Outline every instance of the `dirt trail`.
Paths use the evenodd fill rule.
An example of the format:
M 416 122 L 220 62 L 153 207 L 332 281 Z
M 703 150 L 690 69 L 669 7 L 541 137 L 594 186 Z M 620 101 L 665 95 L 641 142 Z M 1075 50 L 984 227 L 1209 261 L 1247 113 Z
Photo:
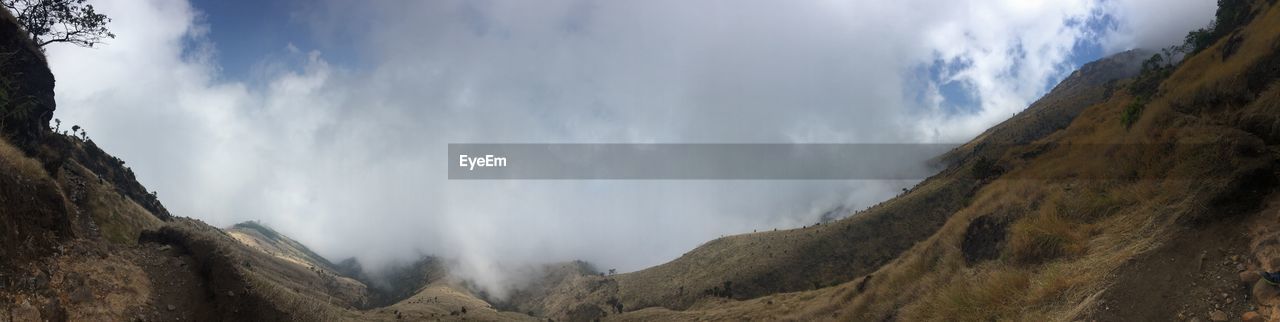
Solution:
M 1119 269 L 1111 278 L 1115 283 L 1103 295 L 1092 313 L 1084 321 L 1214 321 L 1224 318 L 1238 322 L 1244 313 L 1258 309 L 1250 299 L 1251 283 L 1241 282 L 1241 274 L 1253 268 L 1249 245 L 1251 241 L 1250 226 L 1259 218 L 1277 211 L 1278 202 L 1273 196 L 1263 210 L 1247 215 L 1229 217 L 1197 227 L 1186 227 L 1164 246 L 1134 259 Z
M 121 256 L 126 256 L 134 263 L 141 267 L 154 287 L 147 306 L 134 308 L 127 316 L 134 316 L 136 320 L 147 321 L 201 321 L 217 316 L 210 292 L 203 279 L 196 270 L 194 260 L 173 246 L 144 243 L 121 252 Z

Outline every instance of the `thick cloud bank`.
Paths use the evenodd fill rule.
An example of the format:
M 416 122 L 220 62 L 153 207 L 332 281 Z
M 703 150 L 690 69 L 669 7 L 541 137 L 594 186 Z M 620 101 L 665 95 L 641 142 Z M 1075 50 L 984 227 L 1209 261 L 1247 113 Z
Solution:
M 293 15 L 308 22 L 317 38 L 357 53 L 355 61 L 330 62 L 323 51 L 282 43 L 259 63 L 252 80 L 225 79 L 216 65 L 218 44 L 205 37 L 212 27 L 197 9 L 184 1 L 124 0 L 99 2 L 118 38 L 97 50 L 53 46 L 48 53 L 58 80 L 59 119 L 86 127 L 94 141 L 125 160 L 174 213 L 224 225 L 258 219 L 334 258 L 355 256 L 370 265 L 424 253 L 455 257 L 461 272 L 500 293 L 511 281 L 504 272 L 528 263 L 582 259 L 626 271 L 661 263 L 716 236 L 779 227 L 796 227 L 816 222 L 824 211 L 840 204 L 860 208 L 888 198 L 913 181 L 447 181 L 444 157 L 447 143 L 490 142 L 824 142 L 847 143 L 961 142 L 1025 107 L 1073 69 L 1090 47 L 1102 54 L 1139 46 L 1163 46 L 1209 21 L 1212 1 L 604 1 L 323 1 Z

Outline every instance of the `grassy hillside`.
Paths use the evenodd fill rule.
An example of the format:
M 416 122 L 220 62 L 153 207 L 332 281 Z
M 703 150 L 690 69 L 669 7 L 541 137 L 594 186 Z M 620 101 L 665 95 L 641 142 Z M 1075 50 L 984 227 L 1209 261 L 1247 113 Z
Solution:
M 960 210 L 974 203 L 975 193 L 1012 163 L 991 162 L 1010 149 L 1032 142 L 1064 127 L 1084 109 L 1111 96 L 1116 90 L 1118 80 L 1136 74 L 1143 52 L 1134 51 L 1119 54 L 1087 65 L 1066 79 L 1052 91 L 1017 116 L 993 128 L 977 139 L 937 159 L 948 164 L 946 169 L 915 187 L 908 193 L 835 222 L 797 229 L 761 232 L 725 237 L 708 242 L 670 262 L 640 271 L 612 276 L 581 276 L 552 287 L 547 297 L 528 301 L 516 300 L 515 309 L 555 318 L 566 318 L 590 311 L 603 315 L 654 307 L 683 311 L 706 301 L 754 299 L 771 294 L 821 289 L 861 279 L 931 235 Z
M 1066 128 L 1047 135 L 1029 145 L 1012 145 L 994 161 L 1005 173 L 978 189 L 971 201 L 946 218 L 940 229 L 865 277 L 821 289 L 772 295 L 743 301 L 708 299 L 682 311 L 653 307 L 613 316 L 621 320 L 684 319 L 740 320 L 745 319 L 936 320 L 1163 320 L 1242 316 L 1247 313 L 1276 316 L 1270 309 L 1280 301 L 1263 302 L 1240 283 L 1235 273 L 1243 269 L 1246 281 L 1254 269 L 1277 269 L 1275 210 L 1268 211 L 1276 175 L 1280 88 L 1274 85 L 1280 76 L 1280 11 L 1266 1 L 1246 3 L 1255 18 L 1238 30 L 1230 30 L 1172 70 L 1137 113 L 1129 112 L 1137 99 L 1127 80 L 1117 84 L 1113 94 L 1082 110 Z M 1004 131 L 995 128 L 965 147 L 981 146 L 1002 138 L 993 135 Z
M 337 266 L 311 250 L 304 245 L 288 237 L 283 235 L 268 227 L 257 222 L 250 221 L 237 224 L 224 230 L 238 241 L 260 251 L 290 262 L 316 270 L 321 270 L 336 274 Z
M 1122 85 L 1118 84 L 1124 79 L 1136 76 L 1139 72 L 1142 61 L 1155 53 L 1149 50 L 1135 49 L 1086 64 L 1055 86 L 1049 93 L 1009 119 L 985 131 L 969 142 L 939 157 L 938 161 L 951 164 L 972 158 L 996 159 L 1002 156 L 1011 147 L 1030 144 L 1066 127 L 1086 108 L 1109 98 Z

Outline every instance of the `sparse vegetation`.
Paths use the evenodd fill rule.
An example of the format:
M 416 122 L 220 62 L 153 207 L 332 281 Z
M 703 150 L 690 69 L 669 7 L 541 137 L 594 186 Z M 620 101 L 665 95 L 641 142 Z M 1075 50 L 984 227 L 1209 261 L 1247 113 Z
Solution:
M 1130 128 L 1140 117 L 1146 105 L 1159 95 L 1160 84 L 1170 76 L 1176 67 L 1176 62 L 1183 58 L 1200 52 L 1219 40 L 1234 32 L 1252 19 L 1250 1 L 1242 0 L 1219 0 L 1214 20 L 1206 27 L 1191 31 L 1185 36 L 1183 44 L 1167 47 L 1143 62 L 1141 71 L 1128 87 L 1130 93 L 1134 98 L 1121 114 L 1121 122 L 1126 129 Z M 1241 39 L 1236 38 L 1223 48 L 1222 56 L 1224 60 L 1237 50 Z
M 1138 119 L 1146 105 L 1150 100 L 1158 95 L 1159 86 L 1173 71 L 1175 67 L 1174 62 L 1178 54 L 1184 52 L 1185 46 L 1176 46 L 1165 49 L 1162 53 L 1154 54 L 1142 63 L 1141 70 L 1128 87 L 1129 92 L 1134 98 L 1124 109 L 1121 116 L 1121 122 L 1126 129 L 1130 128 Z
M 105 26 L 112 20 L 105 15 L 98 13 L 91 4 L 86 4 L 86 0 L 5 0 L 0 1 L 9 11 L 13 12 L 24 30 L 38 46 L 43 46 L 53 43 L 70 43 L 78 46 L 89 47 L 102 43 L 105 39 L 116 37 Z
M 39 162 L 29 157 L 23 152 L 4 140 L 0 138 L 0 163 L 5 163 L 10 169 L 17 170 L 11 173 L 29 178 L 37 178 L 48 177 L 48 175 Z
M 1176 57 L 1172 55 L 1175 51 L 1167 51 L 1163 53 L 1154 54 L 1149 58 L 1143 62 L 1139 73 L 1128 87 L 1129 91 L 1133 96 L 1146 100 L 1156 96 L 1161 82 L 1171 74 L 1174 66 L 1174 61 Z
M 1126 129 L 1130 128 L 1137 120 L 1146 104 L 1145 97 L 1137 97 L 1126 106 L 1121 116 L 1121 121 Z
M 1214 20 L 1206 27 L 1189 32 L 1184 43 L 1188 51 L 1193 54 L 1202 51 L 1218 40 L 1234 31 L 1238 28 L 1242 27 L 1252 19 L 1251 8 L 1249 1 L 1243 0 L 1218 0 Z
M 65 171 L 61 176 L 67 186 L 83 187 L 82 197 L 77 200 L 82 211 L 91 216 L 105 239 L 118 244 L 136 244 L 140 233 L 145 230 L 157 228 L 163 222 L 135 202 L 116 193 L 114 188 L 93 177 L 85 177 L 93 175 L 89 170 L 77 165 L 68 165 L 74 171 Z
M 972 177 L 979 180 L 989 179 L 999 175 L 1002 171 L 994 160 L 983 156 L 979 156 L 972 165 L 971 169 Z

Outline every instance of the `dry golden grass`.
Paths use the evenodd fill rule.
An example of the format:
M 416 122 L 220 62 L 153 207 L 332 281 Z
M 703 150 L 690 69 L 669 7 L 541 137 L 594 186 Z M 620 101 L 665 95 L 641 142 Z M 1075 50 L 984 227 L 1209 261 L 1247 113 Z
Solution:
M 1038 213 L 1033 215 L 1053 218 L 1046 221 L 1055 225 L 1077 225 L 1078 253 L 1073 256 L 1062 256 L 1039 265 L 1027 265 L 1001 260 L 970 266 L 962 259 L 958 245 L 970 217 L 994 211 L 1002 205 L 1022 210 L 1039 199 L 1047 200 L 1057 198 L 1062 186 L 1048 186 L 1028 181 L 996 182 L 982 192 L 974 204 L 957 215 L 933 237 L 917 245 L 903 256 L 874 273 L 865 290 L 858 292 L 859 280 L 820 290 L 780 294 L 747 301 L 731 301 L 701 305 L 683 313 L 654 309 L 624 314 L 620 319 L 651 318 L 706 318 L 715 320 L 743 318 L 797 320 L 828 319 L 853 320 L 878 320 L 893 317 L 903 320 L 1065 320 L 1084 311 L 1106 284 L 1107 274 L 1133 256 L 1153 248 L 1172 222 L 1156 220 L 1156 212 L 1147 210 L 1133 211 L 1140 216 L 1119 215 L 1120 206 L 1104 206 L 1117 211 L 1097 219 L 1097 224 L 1072 223 L 1054 213 Z M 1045 196 L 1030 200 L 1019 197 L 1043 194 Z M 1126 187 L 1117 187 L 1118 191 L 1135 191 Z M 1049 207 L 1041 207 L 1039 212 L 1051 212 Z
M 345 309 L 325 301 L 303 294 L 295 289 L 291 289 L 273 281 L 273 279 L 256 272 L 246 271 L 244 278 L 251 289 L 281 311 L 290 313 L 286 319 L 294 321 L 346 321 L 355 320 L 361 316 L 359 312 Z
M 120 321 L 134 319 L 127 314 L 129 308 L 146 305 L 154 288 L 142 269 L 134 263 L 127 261 L 124 256 L 101 257 L 97 256 L 61 256 L 56 260 L 57 270 L 62 273 L 53 276 L 52 284 L 54 289 L 63 291 L 65 298 L 72 299 L 66 306 L 68 319 L 74 321 Z M 81 301 L 75 300 L 77 291 L 88 291 L 95 300 Z
M 904 316 L 905 320 L 955 320 L 968 321 L 991 320 L 1012 320 L 1016 312 L 1022 308 L 1023 303 L 1013 294 L 1025 294 L 1031 285 L 1030 274 L 1016 269 L 993 269 L 987 270 L 967 272 L 967 276 L 955 278 L 918 304 Z
M 514 312 L 504 312 L 496 310 L 488 303 L 474 296 L 457 280 L 439 280 L 429 285 L 413 296 L 393 305 L 387 307 L 365 311 L 367 317 L 390 320 L 395 319 L 397 312 L 401 315 L 403 320 L 434 320 L 438 319 L 455 320 L 508 321 L 532 321 L 538 319 L 531 316 Z M 462 308 L 466 308 L 466 313 L 462 313 Z
M 73 186 L 83 187 L 83 200 L 77 201 L 83 211 L 90 215 L 104 238 L 114 243 L 121 244 L 136 244 L 140 233 L 145 230 L 157 228 L 162 225 L 162 221 L 131 199 L 121 194 L 110 184 L 97 178 L 91 171 L 75 163 L 70 163 L 66 167 L 79 174 L 82 181 L 74 182 L 69 181 L 67 173 L 60 174 L 64 187 Z
M 0 162 L 3 162 L 6 167 L 15 171 L 12 173 L 28 180 L 39 178 L 49 178 L 48 174 L 38 161 L 28 156 L 20 150 L 15 147 L 6 140 L 0 138 Z
M 1017 221 L 1009 231 L 1009 241 L 1008 252 L 1012 261 L 1022 264 L 1036 264 L 1064 257 L 1073 257 L 1081 254 L 1085 251 L 1084 232 L 1080 224 L 1070 222 L 1053 212 L 1047 212 L 1039 214 L 1032 215 Z
M 608 277 L 618 286 L 588 288 L 566 284 L 563 289 L 552 293 L 583 294 L 572 300 L 546 302 L 551 306 L 538 310 L 557 317 L 583 302 L 596 302 L 604 311 L 610 311 L 604 301 L 617 297 L 628 310 L 656 306 L 678 309 L 687 308 L 708 297 L 709 293 L 724 289 L 725 281 L 731 284 L 730 298 L 745 299 L 781 292 L 819 289 L 857 279 L 928 236 L 953 211 L 968 203 L 968 195 L 978 183 L 972 180 L 928 180 L 913 189 L 914 193 L 877 205 L 853 217 L 831 223 L 797 229 L 770 231 L 724 237 L 706 243 L 671 262 L 640 271 Z M 967 178 L 968 173 L 957 174 Z
M 686 311 L 647 309 L 609 317 L 621 320 L 680 319 L 737 320 L 882 320 L 890 317 L 905 321 L 926 320 L 1070 320 L 1088 309 L 1107 284 L 1107 275 L 1130 258 L 1158 246 L 1173 226 L 1172 218 L 1160 216 L 1162 208 L 1153 206 L 1162 199 L 1136 204 L 1108 204 L 1107 200 L 1130 200 L 1135 193 L 1154 193 L 1181 183 L 1090 181 L 1067 182 L 1054 185 L 1027 180 L 996 182 L 981 191 L 972 205 L 954 216 L 936 235 L 918 244 L 901 257 L 876 271 L 864 290 L 858 291 L 861 279 L 819 290 L 778 294 L 745 301 L 705 301 Z M 1067 225 L 1074 226 L 1075 253 L 1032 265 L 1015 263 L 1010 259 L 1001 259 L 972 266 L 965 263 L 958 245 L 969 221 L 975 216 L 1010 209 L 1022 209 L 1020 216 L 1043 216 L 1050 219 L 1032 219 L 1033 227 Z M 1089 212 L 1103 212 L 1081 217 L 1092 218 L 1093 224 L 1076 218 L 1066 219 L 1059 209 L 1078 203 L 1091 205 Z M 1067 191 L 1066 186 L 1072 186 L 1071 191 L 1107 191 L 1109 197 L 1083 201 Z

